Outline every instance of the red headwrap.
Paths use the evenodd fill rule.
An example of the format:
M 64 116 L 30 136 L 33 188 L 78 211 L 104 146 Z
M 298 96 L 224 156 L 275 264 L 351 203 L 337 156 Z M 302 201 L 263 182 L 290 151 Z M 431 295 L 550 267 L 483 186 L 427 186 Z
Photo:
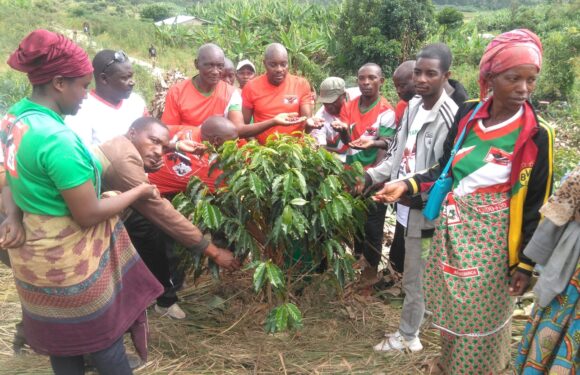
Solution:
M 480 86 L 480 98 L 485 99 L 489 88 L 487 82 L 490 73 L 500 73 L 514 67 L 519 65 L 530 64 L 535 65 L 540 72 L 542 61 L 542 45 L 538 36 L 531 31 L 526 29 L 516 29 L 499 35 L 490 42 L 485 51 L 480 62 L 479 84 Z
M 12 53 L 7 62 L 9 66 L 16 70 L 27 73 L 30 81 L 33 85 L 48 83 L 57 75 L 61 75 L 68 78 L 80 77 L 92 73 L 93 68 L 86 52 L 72 41 L 61 34 L 57 34 L 43 29 L 39 29 L 32 32 L 22 40 L 17 50 Z

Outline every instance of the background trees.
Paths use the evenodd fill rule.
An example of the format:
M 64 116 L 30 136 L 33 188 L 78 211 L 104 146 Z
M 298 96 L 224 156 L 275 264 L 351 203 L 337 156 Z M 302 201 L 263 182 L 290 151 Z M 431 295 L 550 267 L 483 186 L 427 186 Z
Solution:
M 428 35 L 434 12 L 434 8 L 430 0 L 344 0 L 336 33 L 336 38 L 338 42 L 337 50 L 336 65 L 344 71 L 352 72 L 353 66 L 358 67 L 367 62 L 374 62 L 382 66 L 387 76 L 392 73 L 399 63 L 409 58 L 412 54 L 422 43 Z

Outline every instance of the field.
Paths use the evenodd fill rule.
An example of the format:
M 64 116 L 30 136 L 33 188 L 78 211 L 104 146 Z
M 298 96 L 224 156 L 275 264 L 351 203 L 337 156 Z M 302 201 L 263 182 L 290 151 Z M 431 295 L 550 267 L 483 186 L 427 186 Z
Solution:
M 290 52 L 292 72 L 306 76 L 315 88 L 328 75 L 340 75 L 353 85 L 357 65 L 344 56 L 351 56 L 379 63 L 387 74 L 405 57 L 412 56 L 424 43 L 445 40 L 454 53 L 452 76 L 463 83 L 472 97 L 477 95 L 478 62 L 487 41 L 482 34 L 495 34 L 518 27 L 528 27 L 539 33 L 544 43 L 544 68 L 533 101 L 540 113 L 556 127 L 555 175 L 557 180 L 580 162 L 580 33 L 577 22 L 580 12 L 579 3 L 562 1 L 557 5 L 520 6 L 492 11 L 479 11 L 471 6 L 461 23 L 445 31 L 432 19 L 439 8 L 430 8 L 430 1 L 416 1 L 427 4 L 427 20 L 410 20 L 424 35 L 413 44 L 404 42 L 405 29 L 389 30 L 373 12 L 381 4 L 409 4 L 402 0 L 368 0 L 369 12 L 353 13 L 351 6 L 357 6 L 357 0 L 304 2 L 263 0 L 174 1 L 160 4 L 177 12 L 193 14 L 212 21 L 211 25 L 195 28 L 155 28 L 152 20 L 139 17 L 153 1 L 0 0 L 0 53 L 5 61 L 22 37 L 35 28 L 43 27 L 73 36 L 77 30 L 77 40 L 92 56 L 101 48 L 122 49 L 145 64 L 135 67 L 138 92 L 151 104 L 155 95 L 155 79 L 147 65 L 149 44 L 155 44 L 158 51 L 157 66 L 165 71 L 177 69 L 189 76 L 195 74 L 193 61 L 196 49 L 203 43 L 216 41 L 233 61 L 250 57 L 261 72 L 261 56 L 264 46 L 275 41 L 284 43 Z M 181 293 L 182 305 L 188 316 L 183 322 L 161 317 L 150 308 L 150 359 L 136 374 L 418 374 L 422 364 L 436 356 L 439 349 L 438 334 L 426 328 L 421 337 L 426 349 L 419 354 L 401 353 L 390 355 L 373 353 L 372 348 L 386 331 L 396 330 L 401 308 L 401 296 L 396 294 L 386 299 L 372 294 L 355 280 L 340 290 L 328 274 L 311 276 L 307 287 L 291 298 L 299 303 L 304 326 L 301 330 L 270 334 L 263 332 L 269 307 L 263 296 L 253 293 L 251 271 L 241 271 L 226 275 L 218 282 L 205 275 L 195 283 L 191 280 Z M 20 320 L 20 308 L 10 269 L 0 265 L 0 372 L 4 374 L 51 374 L 48 358 L 26 351 L 21 355 L 13 355 L 11 343 L 15 324 Z M 30 91 L 25 76 L 13 71 L 5 64 L 0 64 L 0 113 Z M 523 324 L 521 320 L 515 320 L 511 352 L 516 350 Z M 382 90 L 391 103 L 398 101 L 391 82 L 388 78 Z M 91 35 L 84 35 L 81 30 L 84 21 L 91 24 Z M 348 24 L 350 16 L 360 18 Z M 396 34 L 402 39 L 389 39 Z
M 341 295 L 337 295 L 336 290 L 323 280 L 315 280 L 300 299 L 304 317 L 304 329 L 293 333 L 265 334 L 263 328 L 267 306 L 256 299 L 251 289 L 249 275 L 226 275 L 220 283 L 204 277 L 197 285 L 188 287 L 179 294 L 183 300 L 182 306 L 189 316 L 182 322 L 160 317 L 151 308 L 148 315 L 150 324 L 149 361 L 135 374 L 359 374 L 385 374 L 408 375 L 421 373 L 421 365 L 436 356 L 438 351 L 438 333 L 433 330 L 425 330 L 420 337 L 426 349 L 419 354 L 401 353 L 388 355 L 375 353 L 371 349 L 381 338 L 385 331 L 392 332 L 397 328 L 401 302 L 400 298 L 392 298 L 390 303 L 375 297 L 361 295 L 353 284 Z M 6 267 L 0 266 L 0 364 L 3 374 L 51 374 L 48 358 L 27 352 L 14 357 L 11 347 L 14 325 L 20 318 L 20 309 L 11 273 Z M 516 351 L 524 321 L 514 320 L 512 352 Z M 133 348 L 126 338 L 128 350 Z

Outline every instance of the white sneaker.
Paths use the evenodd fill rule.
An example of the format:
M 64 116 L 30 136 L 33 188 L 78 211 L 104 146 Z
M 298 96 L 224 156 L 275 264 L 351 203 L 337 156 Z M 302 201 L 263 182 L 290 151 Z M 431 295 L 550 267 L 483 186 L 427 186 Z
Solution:
M 154 308 L 156 312 L 164 316 L 169 316 L 170 318 L 177 319 L 184 319 L 186 316 L 185 312 L 181 309 L 177 303 L 175 303 L 169 307 L 162 307 L 157 304 L 156 304 Z
M 411 340 L 405 340 L 398 331 L 394 334 L 387 334 L 385 338 L 378 344 L 373 347 L 374 350 L 378 352 L 387 352 L 391 350 L 397 350 L 401 351 L 408 350 L 412 352 L 418 352 L 424 349 L 421 343 L 419 338 L 417 337 Z

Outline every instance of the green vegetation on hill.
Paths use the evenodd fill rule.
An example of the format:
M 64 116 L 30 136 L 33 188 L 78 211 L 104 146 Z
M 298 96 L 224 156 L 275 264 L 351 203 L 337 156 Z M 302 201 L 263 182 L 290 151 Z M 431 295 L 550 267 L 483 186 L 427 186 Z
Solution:
M 434 12 L 429 0 L 421 0 L 425 11 L 417 13 L 408 0 L 312 1 L 297 2 L 289 0 L 211 0 L 161 2 L 129 0 L 104 1 L 56 0 L 0 0 L 0 50 L 4 61 L 22 37 L 35 28 L 42 27 L 72 36 L 76 29 L 78 40 L 92 56 L 100 48 L 124 49 L 130 56 L 148 61 L 147 49 L 152 42 L 158 50 L 157 65 L 164 69 L 178 69 L 188 75 L 194 74 L 193 61 L 196 49 L 203 43 L 214 42 L 223 48 L 227 56 L 236 62 L 243 58 L 254 60 L 259 72 L 263 70 L 261 62 L 263 47 L 272 42 L 281 42 L 289 49 L 292 72 L 304 75 L 316 86 L 328 75 L 340 75 L 353 85 L 356 70 L 361 63 L 371 61 L 382 65 L 387 75 L 405 58 L 410 57 L 425 43 L 439 41 L 447 42 L 454 54 L 453 76 L 464 84 L 472 97 L 478 93 L 477 79 L 479 59 L 488 41 L 485 34 L 493 35 L 519 27 L 529 28 L 539 34 L 544 46 L 544 67 L 533 100 L 543 114 L 556 125 L 562 147 L 557 148 L 558 175 L 580 160 L 580 133 L 577 129 L 580 119 L 580 60 L 578 52 L 580 48 L 580 6 L 578 2 L 559 1 L 533 6 L 522 5 L 539 1 L 509 1 L 509 7 L 505 7 L 506 0 L 485 0 L 483 4 L 504 9 L 466 13 L 462 24 L 457 12 L 440 8 Z M 209 26 L 156 28 L 151 19 L 141 19 L 144 10 L 153 5 L 170 9 L 173 14 L 190 14 L 211 21 Z M 0 112 L 28 91 L 27 78 L 2 64 L 0 68 Z M 147 69 L 138 67 L 137 71 L 137 90 L 150 102 L 154 94 L 153 81 Z M 436 0 L 435 4 L 474 5 L 472 0 Z M 382 91 L 393 102 L 397 100 L 391 83 L 388 79 Z M 91 25 L 91 34 L 88 38 L 81 32 L 84 21 Z

